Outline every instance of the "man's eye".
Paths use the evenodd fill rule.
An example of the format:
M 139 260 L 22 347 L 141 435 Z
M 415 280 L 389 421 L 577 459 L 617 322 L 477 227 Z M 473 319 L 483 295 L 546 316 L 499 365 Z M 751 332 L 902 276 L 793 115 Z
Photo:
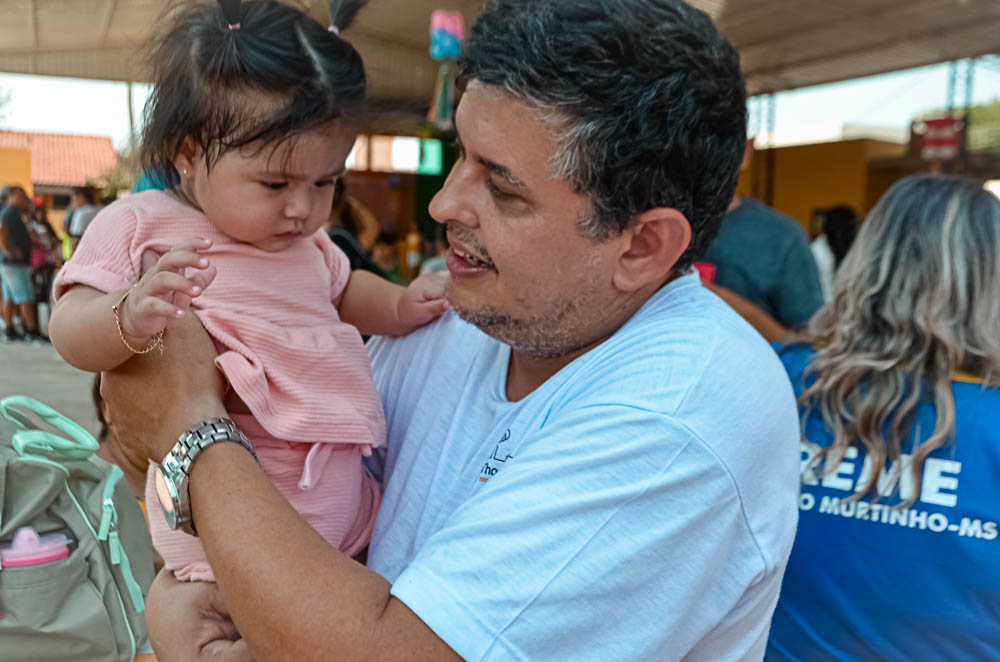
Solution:
M 491 178 L 487 177 L 486 180 L 486 186 L 492 196 L 499 201 L 507 201 L 515 199 L 518 197 L 501 189 Z
M 317 187 L 324 187 L 331 186 L 335 183 L 335 179 L 326 179 L 315 182 Z
M 281 190 L 287 186 L 287 182 L 262 182 L 262 185 L 272 190 Z

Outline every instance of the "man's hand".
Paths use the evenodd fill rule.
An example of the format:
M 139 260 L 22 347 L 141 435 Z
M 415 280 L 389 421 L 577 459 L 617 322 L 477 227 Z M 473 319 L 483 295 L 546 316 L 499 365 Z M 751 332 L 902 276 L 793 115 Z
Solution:
M 245 662 L 254 660 L 240 636 L 224 604 L 216 584 L 203 582 L 183 583 L 177 582 L 170 570 L 163 570 L 158 575 L 151 588 L 146 604 L 146 618 L 151 642 L 159 662 L 199 662 L 204 661 Z
M 214 364 L 216 353 L 215 346 L 195 315 L 188 315 L 172 325 L 165 335 L 163 356 L 156 352 L 134 357 L 116 369 L 102 374 L 101 392 L 115 430 L 114 440 L 123 446 L 121 455 L 125 457 L 147 458 L 158 463 L 168 453 L 180 435 L 193 425 L 210 418 L 227 416 L 222 401 L 225 380 Z

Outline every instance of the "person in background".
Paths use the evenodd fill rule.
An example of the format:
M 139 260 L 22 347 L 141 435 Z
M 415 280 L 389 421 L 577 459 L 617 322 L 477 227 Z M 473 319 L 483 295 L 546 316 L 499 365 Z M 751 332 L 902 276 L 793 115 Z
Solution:
M 32 242 L 31 261 L 32 275 L 36 292 L 36 302 L 49 303 L 52 280 L 54 272 L 61 260 L 61 241 L 49 222 L 43 200 L 38 198 L 28 220 L 27 226 Z
M 828 303 L 832 299 L 834 275 L 857 236 L 859 221 L 856 213 L 850 206 L 840 205 L 826 210 L 820 210 L 816 216 L 821 224 L 820 232 L 812 242 L 810 248 L 816 263 L 823 292 L 824 302 Z
M 716 265 L 714 283 L 731 291 L 757 306 L 784 326 L 793 329 L 803 328 L 823 303 L 822 289 L 806 232 L 796 221 L 755 200 L 735 194 L 716 237 L 702 261 Z M 748 141 L 742 166 L 744 170 L 749 164 L 753 154 L 752 141 Z
M 345 179 L 342 177 L 337 180 L 331 214 L 331 220 L 334 225 L 344 228 L 356 238 L 364 253 L 370 254 L 381 230 L 379 222 L 373 213 L 359 200 L 347 193 Z
M 436 229 L 434 241 L 430 243 L 429 257 L 421 264 L 419 275 L 424 275 L 434 273 L 447 271 L 446 256 L 449 249 L 446 228 L 439 225 Z
M 379 235 L 372 251 L 372 259 L 385 277 L 394 282 L 401 282 L 401 273 L 399 257 L 399 241 L 397 235 L 390 231 L 383 231 Z
M 332 241 L 347 256 L 352 270 L 361 269 L 385 278 L 386 274 L 372 258 L 371 253 L 379 233 L 379 225 L 375 216 L 357 200 L 347 195 L 344 177 L 336 180 L 332 206 L 326 229 Z
M 747 322 L 766 340 L 771 343 L 783 341 L 788 338 L 790 332 L 759 307 L 731 291 L 712 282 L 703 282 L 703 286 L 710 290 L 724 301 Z
M 7 326 L 5 322 L 6 314 L 5 310 L 7 306 L 6 298 L 2 294 L 3 290 L 2 283 L 2 271 L 0 271 L 0 320 L 4 325 L 4 331 L 3 340 L 7 342 L 8 338 L 6 332 Z M 0 216 L 1 216 L 7 204 L 11 190 L 11 185 L 3 185 L 0 189 Z M 0 251 L 0 265 L 2 265 L 3 259 L 3 255 Z
M 971 179 L 920 175 L 898 181 L 872 210 L 838 272 L 833 299 L 813 319 L 805 342 L 787 344 L 779 352 L 798 396 L 803 422 L 803 472 L 799 527 L 772 625 L 766 659 L 825 661 L 862 660 L 995 660 L 1000 649 L 1000 548 L 997 506 L 1000 501 L 1000 276 L 1000 201 Z
M 80 239 L 101 208 L 101 206 L 94 203 L 94 191 L 88 187 L 78 187 L 73 189 L 70 200 L 70 207 L 72 214 L 68 221 L 64 221 L 64 228 L 71 238 L 72 250 L 75 251 Z
M 33 343 L 44 341 L 38 329 L 34 287 L 31 274 L 31 260 L 32 240 L 25 221 L 29 200 L 23 188 L 14 185 L 9 192 L 7 204 L 0 213 L 0 278 L 2 282 L 3 309 L 2 313 L 5 325 L 5 340 L 22 340 Z M 18 334 L 14 325 L 15 313 L 19 314 L 24 328 L 23 337 Z

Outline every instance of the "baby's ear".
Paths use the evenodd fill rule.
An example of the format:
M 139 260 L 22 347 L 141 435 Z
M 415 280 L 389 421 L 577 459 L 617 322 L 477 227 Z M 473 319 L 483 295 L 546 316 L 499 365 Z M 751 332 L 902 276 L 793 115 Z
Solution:
M 173 163 L 179 176 L 183 179 L 184 175 L 193 172 L 195 163 L 198 157 L 200 151 L 192 137 L 186 136 L 179 144 L 173 159 Z

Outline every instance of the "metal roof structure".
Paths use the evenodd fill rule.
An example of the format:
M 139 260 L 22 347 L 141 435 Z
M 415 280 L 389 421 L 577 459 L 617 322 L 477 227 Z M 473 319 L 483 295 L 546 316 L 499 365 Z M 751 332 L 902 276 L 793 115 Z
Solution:
M 1000 51 L 1000 0 L 689 0 L 709 13 L 741 53 L 751 95 L 803 87 L 986 54 Z M 0 0 L 0 72 L 118 80 L 144 81 L 145 77 L 139 52 L 162 13 L 183 0 Z M 471 24 L 483 0 L 373 0 L 347 35 L 362 54 L 369 69 L 372 95 L 426 102 L 432 94 L 437 67 L 429 58 L 429 15 L 434 8 L 461 10 Z M 325 22 L 327 4 L 322 0 L 289 0 Z

